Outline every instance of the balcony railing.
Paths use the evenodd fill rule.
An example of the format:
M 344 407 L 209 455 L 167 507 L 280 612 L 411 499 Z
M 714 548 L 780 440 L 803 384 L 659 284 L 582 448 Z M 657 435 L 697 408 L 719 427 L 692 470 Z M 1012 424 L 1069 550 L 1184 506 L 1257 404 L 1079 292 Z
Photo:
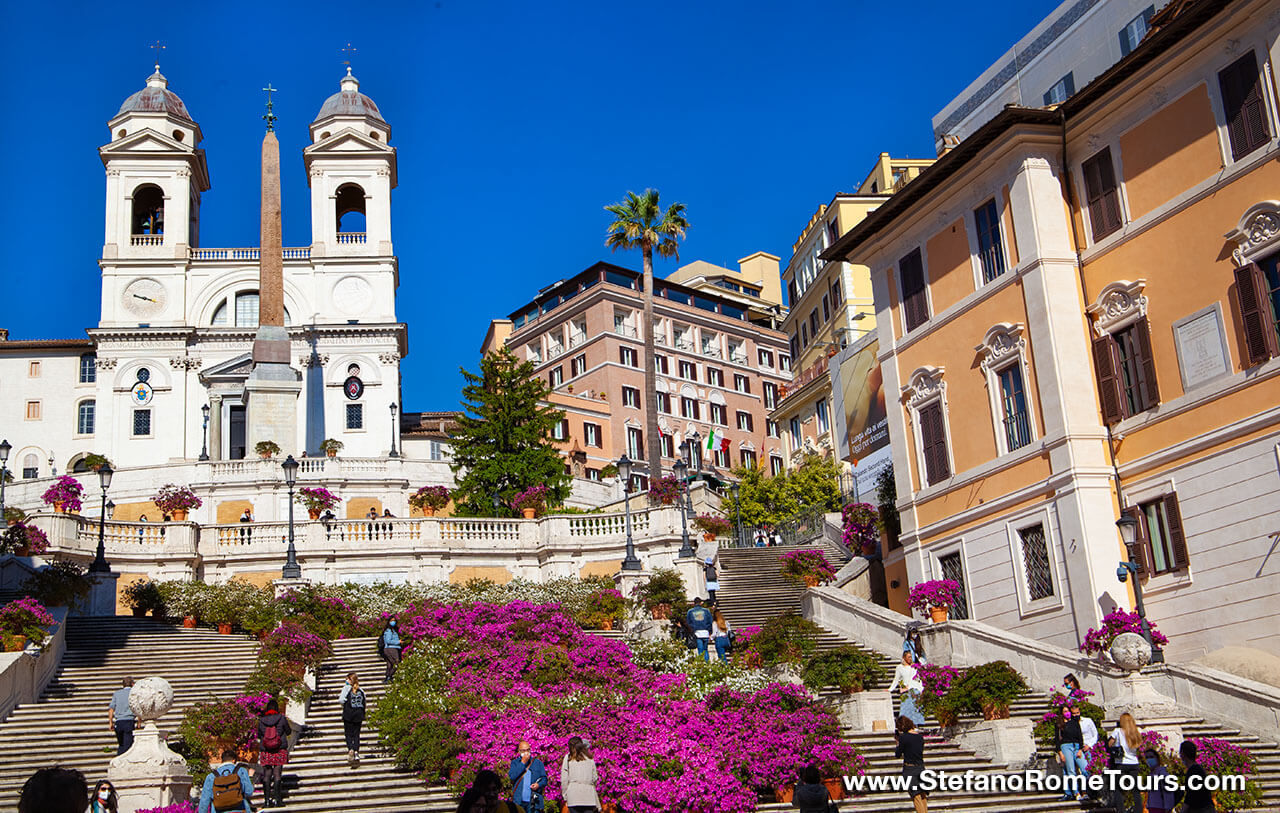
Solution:
M 191 260 L 258 260 L 260 256 L 260 248 L 247 247 L 245 248 L 191 248 L 188 253 Z M 311 255 L 310 247 L 282 249 L 282 255 L 284 259 L 309 259 Z
M 363 232 L 340 232 L 336 234 L 336 242 L 339 244 L 363 244 L 367 242 L 367 234 Z
M 824 356 L 817 361 L 789 383 L 779 387 L 778 396 L 779 400 L 783 399 L 799 390 L 821 376 L 826 375 L 828 367 L 828 358 Z
M 1008 451 L 1013 451 L 1031 443 L 1031 431 L 1028 412 L 1021 411 L 1003 418 L 1004 426 Z
M 588 339 L 587 334 L 583 333 L 581 334 L 571 335 L 569 338 L 569 347 L 576 347 L 586 343 Z
M 702 354 L 707 357 L 714 358 L 722 358 L 722 353 L 719 347 L 704 347 L 702 350 Z
M 684 339 L 677 338 L 675 342 L 675 347 L 680 350 L 691 351 L 695 350 L 692 342 Z
M 619 324 L 614 326 L 614 332 L 619 335 L 632 338 L 637 338 L 637 332 L 635 328 L 624 324 Z
M 131 235 L 130 242 L 131 246 L 159 246 L 163 244 L 163 234 L 157 234 L 155 235 Z
M 665 334 L 655 331 L 654 336 L 654 340 L 655 344 L 660 345 L 667 346 L 667 339 Z
M 730 355 L 729 361 L 733 363 L 744 366 L 748 364 L 748 359 L 746 355 Z

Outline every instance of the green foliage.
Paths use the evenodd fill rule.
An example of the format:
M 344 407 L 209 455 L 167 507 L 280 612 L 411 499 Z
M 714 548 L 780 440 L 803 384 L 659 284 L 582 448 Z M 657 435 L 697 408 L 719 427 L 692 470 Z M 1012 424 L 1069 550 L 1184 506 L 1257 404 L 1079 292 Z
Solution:
M 780 524 L 801 512 L 819 506 L 828 512 L 841 511 L 842 499 L 838 481 L 839 467 L 833 459 L 810 454 L 797 468 L 775 476 L 767 476 L 762 470 L 752 467 L 736 469 L 733 474 L 740 479 L 739 497 L 743 525 L 749 527 Z M 726 516 L 735 516 L 738 506 L 730 494 L 722 501 L 722 510 Z
M 454 496 L 456 513 L 461 516 L 493 516 L 492 498 L 496 495 L 501 499 L 500 513 L 509 514 L 507 507 L 514 496 L 533 486 L 544 485 L 549 489 L 548 504 L 559 504 L 570 494 L 570 477 L 564 471 L 564 460 L 550 440 L 553 429 L 563 417 L 563 412 L 540 403 L 550 394 L 544 379 L 535 375 L 532 363 L 519 361 L 505 346 L 481 358 L 479 374 L 461 370 L 466 383 L 462 393 L 465 412 L 458 418 L 458 429 L 452 440 L 452 468 L 458 483 Z
M 869 685 L 884 680 L 884 670 L 877 658 L 854 646 L 844 645 L 830 651 L 814 656 L 805 665 L 802 676 L 806 686 L 816 693 L 830 686 L 836 686 L 845 694 L 861 691 Z
M 670 604 L 674 613 L 684 613 L 688 606 L 688 599 L 683 580 L 678 572 L 672 568 L 658 568 L 653 571 L 648 581 L 636 589 L 635 598 L 640 601 L 646 611 L 650 611 L 662 604 Z
M 901 534 L 901 522 L 899 513 L 896 507 L 896 484 L 893 467 L 889 465 L 882 469 L 875 480 L 877 504 L 881 525 L 892 545 L 896 545 Z
M 86 574 L 86 570 L 72 561 L 56 559 L 26 579 L 21 588 L 21 592 L 34 598 L 47 607 L 69 606 L 89 595 L 92 585 Z
M 981 664 L 964 670 L 948 691 L 942 702 L 957 714 L 982 714 L 986 708 L 993 708 L 1000 713 L 1006 712 L 1013 701 L 1027 693 L 1029 689 L 1023 677 L 1004 660 Z
M 90 453 L 80 460 L 88 470 L 95 471 L 104 466 L 111 465 L 109 459 L 104 455 L 96 453 Z
M 801 663 L 815 651 L 820 630 L 815 623 L 792 612 L 788 612 L 767 621 L 756 634 L 751 637 L 747 645 L 746 659 L 752 666 L 767 667 Z
M 280 453 L 281 449 L 279 445 L 273 441 L 269 440 L 264 440 L 256 443 L 254 449 L 256 454 L 273 456 Z
M 304 681 L 305 668 L 295 663 L 260 659 L 245 684 L 244 690 L 249 693 L 266 692 L 277 698 L 283 697 L 292 702 L 305 703 L 311 697 L 311 691 Z
M 465 741 L 446 721 L 446 716 L 456 711 L 456 703 L 445 699 L 444 692 L 449 675 L 449 649 L 424 640 L 416 644 L 400 665 L 395 679 L 369 714 L 368 721 L 386 750 L 395 755 L 399 767 L 417 772 L 428 781 L 438 780 L 457 767 L 457 757 L 465 748 Z
M 169 611 L 177 616 L 200 618 L 205 618 L 205 606 L 211 594 L 212 587 L 202 582 L 190 581 L 163 581 L 158 584 L 161 596 Z
M 123 589 L 123 597 L 132 609 L 151 613 L 158 618 L 163 618 L 166 614 L 165 602 L 160 589 L 157 583 L 148 579 L 140 579 L 132 582 Z

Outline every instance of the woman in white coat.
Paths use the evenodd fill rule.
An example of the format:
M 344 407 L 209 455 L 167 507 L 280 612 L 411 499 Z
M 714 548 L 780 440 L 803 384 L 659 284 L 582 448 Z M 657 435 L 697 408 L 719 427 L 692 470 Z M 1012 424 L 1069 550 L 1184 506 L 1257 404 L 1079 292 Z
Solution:
M 888 689 L 891 693 L 896 688 L 900 687 L 901 693 L 899 715 L 907 717 L 917 726 L 922 726 L 924 722 L 924 716 L 919 709 L 917 703 L 920 694 L 923 690 L 923 685 L 914 666 L 914 658 L 911 650 L 903 650 L 902 662 L 896 665 L 892 682 Z
M 582 738 L 574 736 L 568 741 L 568 753 L 562 761 L 561 770 L 561 789 L 565 804 L 571 813 L 595 813 L 599 810 L 600 804 L 596 789 L 598 778 L 597 767 Z

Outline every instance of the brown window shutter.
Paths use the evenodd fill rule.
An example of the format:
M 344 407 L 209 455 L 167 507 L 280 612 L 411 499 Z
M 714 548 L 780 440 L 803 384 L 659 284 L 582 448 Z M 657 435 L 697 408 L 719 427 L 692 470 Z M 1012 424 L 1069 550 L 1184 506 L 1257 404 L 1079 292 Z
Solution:
M 935 405 L 935 433 L 938 467 L 938 480 L 940 481 L 951 476 L 942 408 L 939 401 Z
M 1144 379 L 1144 400 L 1142 409 L 1146 410 L 1158 405 L 1160 401 L 1151 343 L 1148 319 L 1144 317 L 1134 325 L 1134 333 L 1141 358 L 1139 359 Z
M 908 332 L 928 320 L 928 311 L 921 254 L 918 248 L 900 260 L 899 264 L 902 281 L 904 313 Z
M 1152 567 L 1151 563 L 1152 559 L 1150 549 L 1151 542 L 1145 512 L 1138 506 L 1132 506 L 1123 511 L 1137 521 L 1137 531 L 1135 539 L 1134 560 L 1137 564 L 1139 574 L 1151 573 Z
M 1122 224 L 1119 197 L 1111 155 L 1108 146 L 1082 164 L 1086 190 L 1086 200 L 1089 212 L 1093 238 L 1095 242 L 1120 228 Z
M 1100 170 L 1102 181 L 1103 199 L 1103 207 L 1106 233 L 1109 234 L 1119 229 L 1123 223 L 1120 207 L 1118 188 L 1116 181 L 1114 168 L 1108 147 L 1105 151 L 1105 159 L 1100 161 Z
M 1176 495 L 1170 494 L 1163 498 L 1164 509 L 1170 537 L 1170 545 L 1172 550 L 1175 569 L 1182 569 L 1188 567 L 1189 561 L 1181 515 Z
M 1272 324 L 1268 306 L 1262 295 L 1264 288 L 1259 270 L 1255 264 L 1235 269 L 1237 299 L 1241 312 L 1242 330 L 1245 340 L 1243 354 L 1249 365 L 1261 364 L 1276 354 L 1276 332 Z
M 1106 425 L 1112 425 L 1123 419 L 1122 405 L 1123 401 L 1120 390 L 1120 384 L 1116 369 L 1113 339 L 1108 335 L 1093 339 L 1093 353 L 1098 382 L 1098 387 L 1103 420 Z
M 1269 129 L 1256 58 L 1251 51 L 1218 74 L 1225 117 L 1234 161 L 1238 160 L 1264 144 L 1269 138 Z
M 931 486 L 949 477 L 949 465 L 945 439 L 941 402 L 934 402 L 921 409 L 919 413 L 919 421 L 922 435 L 921 442 L 926 467 L 925 480 Z

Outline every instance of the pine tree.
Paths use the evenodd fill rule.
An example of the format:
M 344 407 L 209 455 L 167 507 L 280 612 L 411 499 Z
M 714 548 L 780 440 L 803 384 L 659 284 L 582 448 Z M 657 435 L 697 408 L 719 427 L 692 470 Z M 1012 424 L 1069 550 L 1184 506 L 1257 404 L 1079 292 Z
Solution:
M 493 496 L 502 500 L 498 515 L 511 516 L 510 502 L 517 494 L 534 485 L 548 486 L 548 505 L 560 504 L 570 493 L 570 482 L 562 455 L 550 442 L 553 429 L 564 417 L 564 412 L 542 404 L 550 391 L 529 362 L 521 362 L 504 347 L 481 358 L 479 375 L 461 368 L 466 383 L 462 391 L 464 412 L 458 419 L 459 427 L 452 440 L 452 468 L 458 483 L 454 496 L 457 514 L 465 516 L 494 516 Z

